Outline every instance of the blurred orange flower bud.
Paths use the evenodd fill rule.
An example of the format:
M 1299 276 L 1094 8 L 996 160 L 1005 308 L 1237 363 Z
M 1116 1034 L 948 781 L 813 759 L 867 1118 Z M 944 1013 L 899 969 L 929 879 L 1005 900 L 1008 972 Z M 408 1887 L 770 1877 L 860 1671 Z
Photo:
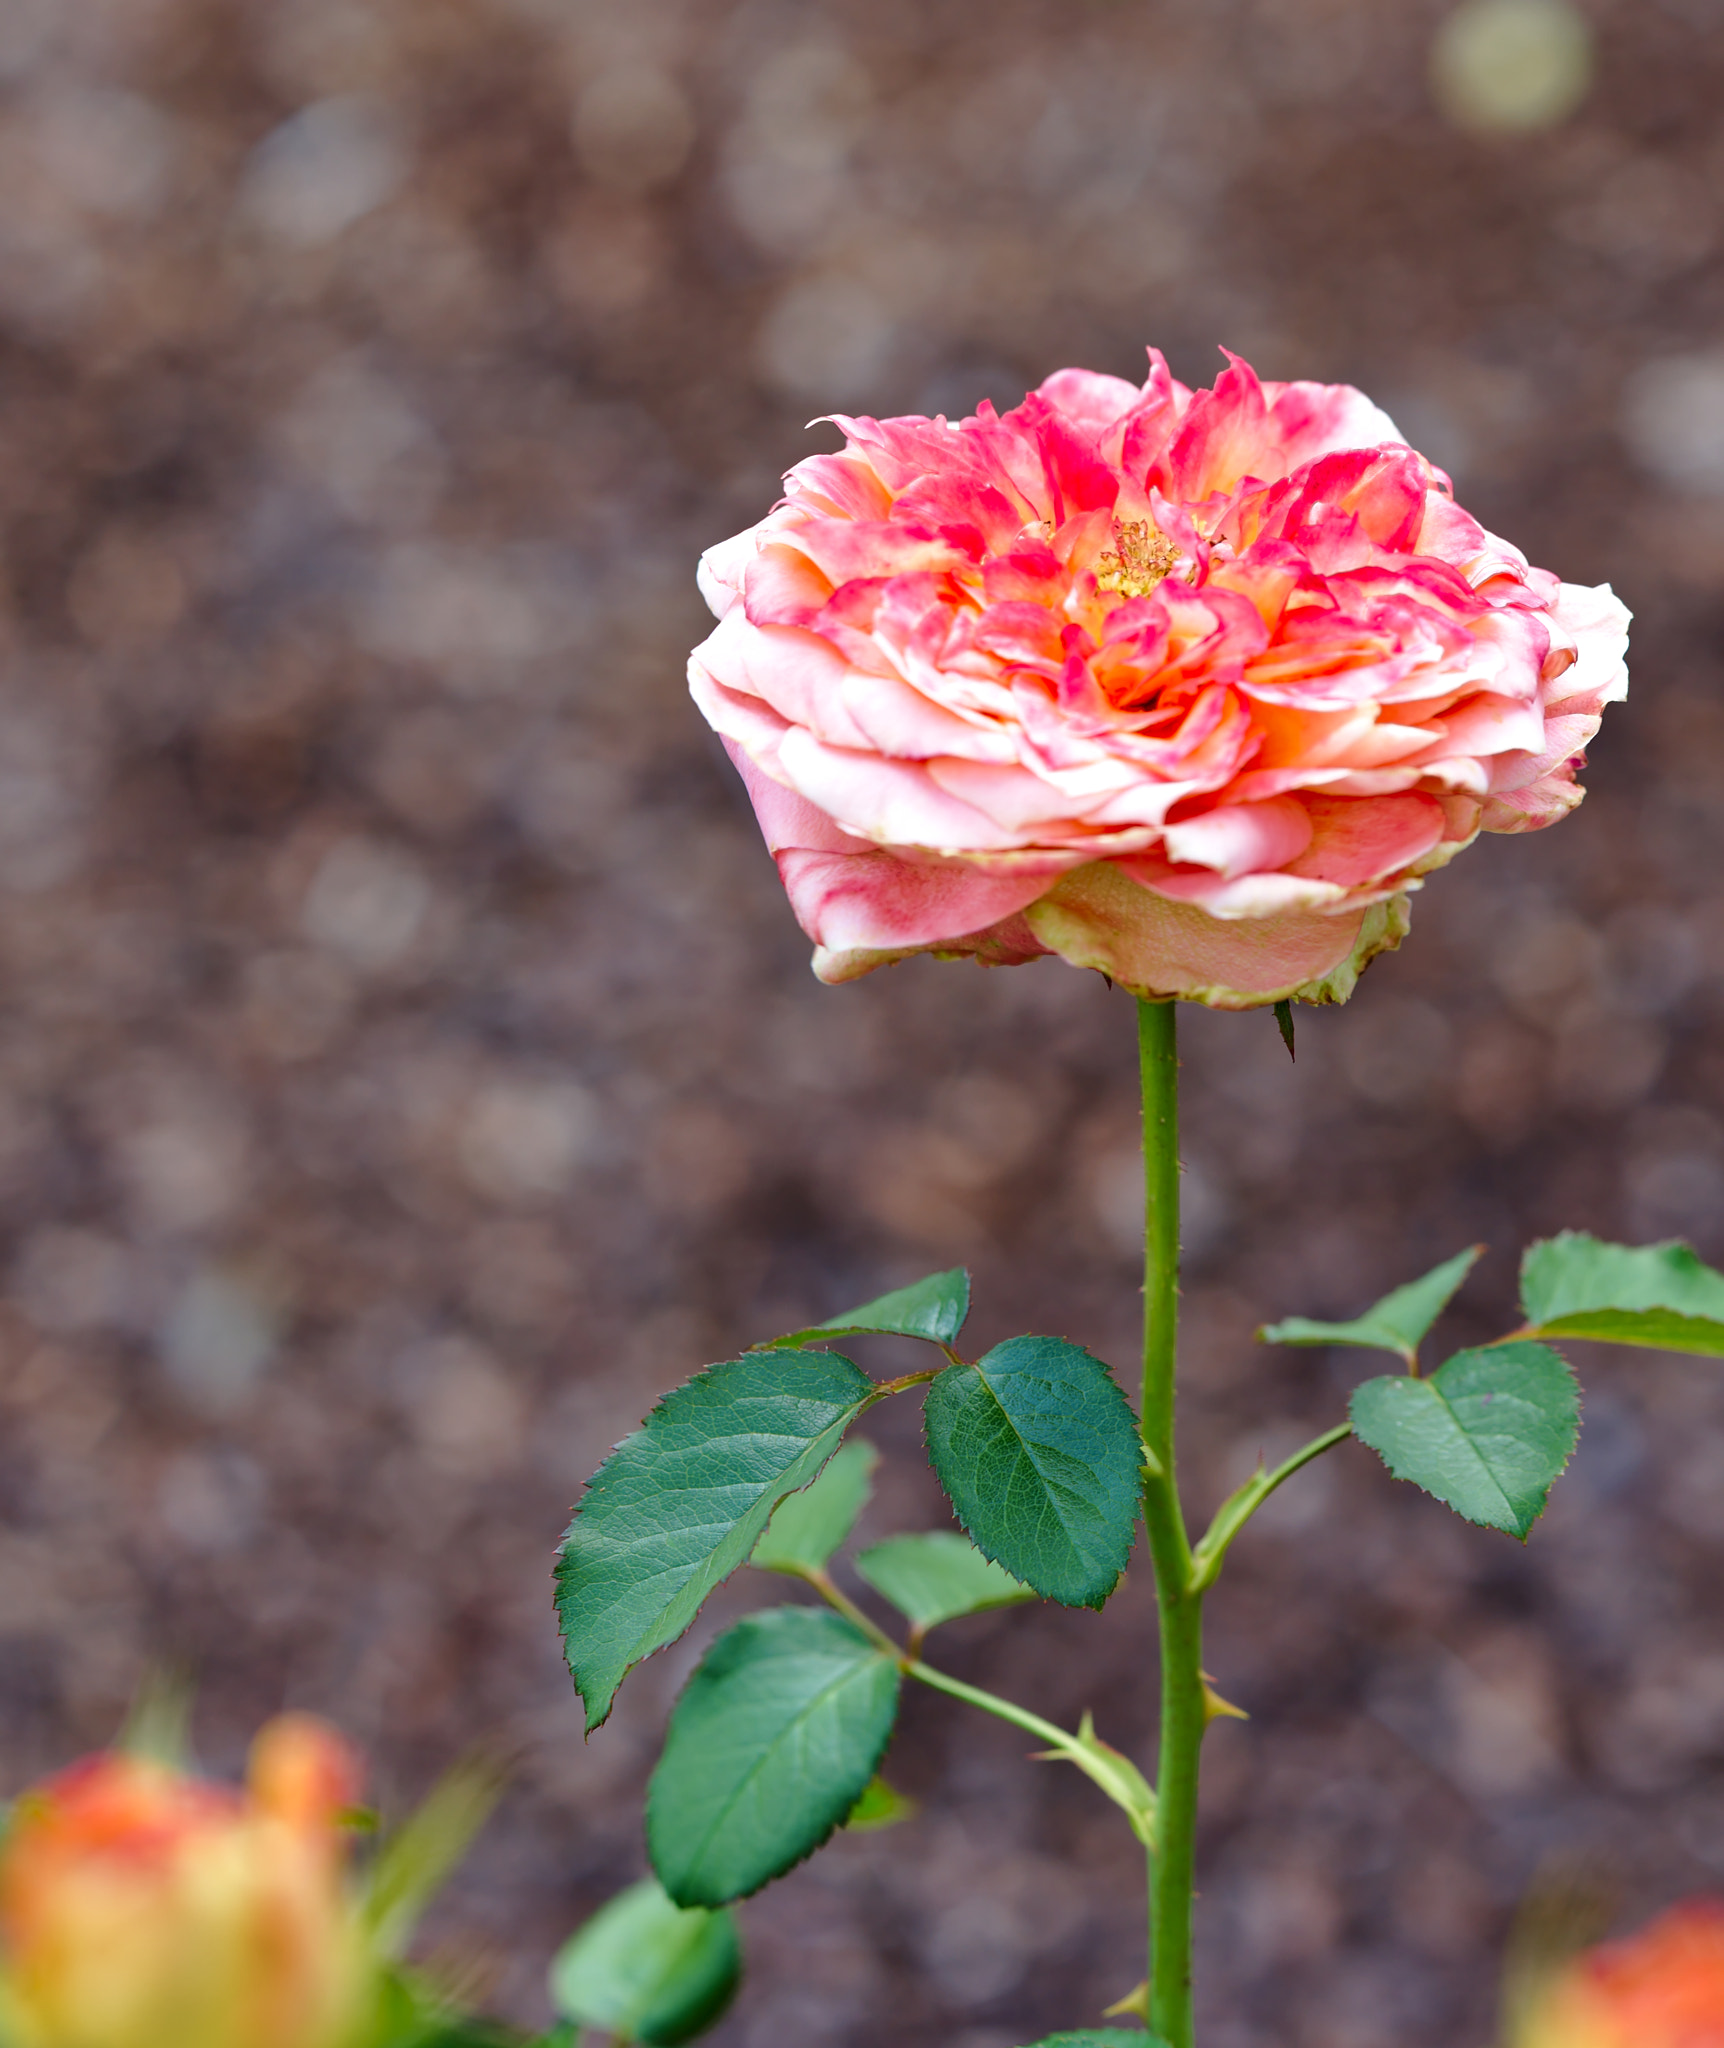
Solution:
M 257 1737 L 245 1793 L 209 1783 L 148 1759 L 115 1751 L 83 1760 L 21 1797 L 0 1848 L 0 2032 L 15 2048 L 345 2048 L 362 2034 L 373 1998 L 372 1967 L 346 1884 L 339 1817 L 359 1789 L 358 1760 L 333 1729 L 297 1715 L 273 1722 Z
M 1634 1937 L 1587 1951 L 1560 1971 L 1529 2014 L 1514 2048 L 1724 2048 L 1724 1901 L 1694 1900 L 1671 1909 Z

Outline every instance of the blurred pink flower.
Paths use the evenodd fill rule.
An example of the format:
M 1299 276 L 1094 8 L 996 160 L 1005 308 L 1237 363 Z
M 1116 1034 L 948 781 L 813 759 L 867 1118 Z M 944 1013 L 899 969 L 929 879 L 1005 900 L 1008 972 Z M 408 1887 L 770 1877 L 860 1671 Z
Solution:
M 1624 696 L 1627 612 L 1608 589 L 1562 585 L 1455 505 L 1448 482 L 1351 386 L 1263 383 L 1236 357 L 1212 390 L 1188 391 L 1154 350 L 1145 386 L 1079 370 L 1059 371 L 1004 417 L 839 419 L 847 447 L 797 464 L 771 514 L 703 557 L 700 585 L 720 623 L 690 659 L 692 693 L 741 770 L 822 980 L 839 982 L 922 950 L 1012 964 L 1052 951 L 1141 993 L 1243 1008 L 1280 1000 L 1345 1001 L 1364 963 L 1405 934 L 1408 892 L 1483 831 L 1520 832 L 1556 821 L 1581 799 L 1574 775 L 1606 704 Z
M 348 1890 L 343 1812 L 358 1796 L 359 1761 L 334 1730 L 306 1716 L 288 1715 L 266 1726 L 253 1747 L 248 1787 L 243 1794 L 152 1760 L 115 1751 L 87 1758 L 20 1796 L 0 1851 L 0 2036 L 17 2048 L 351 2048 L 370 2035 L 376 1971 Z
M 1724 2048 L 1724 1902 L 1701 1898 L 1674 1906 L 1635 1936 L 1588 1951 L 1557 1973 L 1515 2029 L 1511 2048 Z

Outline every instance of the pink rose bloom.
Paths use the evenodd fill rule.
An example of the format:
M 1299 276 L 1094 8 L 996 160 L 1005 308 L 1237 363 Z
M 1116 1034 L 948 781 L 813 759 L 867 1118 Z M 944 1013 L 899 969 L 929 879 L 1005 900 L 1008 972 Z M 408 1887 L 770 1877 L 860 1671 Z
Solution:
M 1627 612 L 1609 589 L 1562 584 L 1455 505 L 1449 481 L 1352 387 L 1262 382 L 1236 358 L 1212 390 L 1187 390 L 1152 349 L 1146 384 L 1065 369 L 1002 417 L 838 419 L 848 445 L 791 469 L 784 499 L 758 526 L 706 552 L 699 580 L 719 623 L 690 659 L 692 694 L 739 766 L 822 980 L 840 982 L 920 951 L 1007 965 L 1054 952 L 1143 994 L 1228 1007 L 1345 1000 L 1365 963 L 1405 935 L 1408 893 L 1482 831 L 1521 832 L 1556 821 L 1581 800 L 1575 775 L 1606 704 L 1626 694 Z

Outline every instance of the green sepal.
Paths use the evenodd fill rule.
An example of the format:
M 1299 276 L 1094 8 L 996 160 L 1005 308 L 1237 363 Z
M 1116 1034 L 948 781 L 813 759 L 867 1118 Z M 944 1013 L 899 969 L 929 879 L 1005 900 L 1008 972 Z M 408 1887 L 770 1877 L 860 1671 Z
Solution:
M 892 1291 L 824 1323 L 771 1340 L 771 1349 L 799 1345 L 812 1340 L 854 1334 L 896 1334 L 919 1338 L 945 1346 L 955 1341 L 966 1321 L 970 1305 L 971 1283 L 967 1269 L 956 1268 L 931 1275 L 906 1287 Z
M 1354 1434 L 1378 1452 L 1393 1476 L 1413 1482 L 1473 1523 L 1500 1529 L 1524 1540 L 1546 1504 L 1550 1488 L 1574 1451 L 1579 1427 L 1579 1393 L 1572 1373 L 1560 1355 L 1542 1343 L 1516 1341 L 1456 1354 L 1428 1379 L 1392 1376 L 1369 1380 L 1354 1391 L 1350 1412 Z
M 558 1611 L 567 1661 L 585 1702 L 588 1732 L 607 1719 L 617 1688 L 634 1663 L 681 1636 L 713 1589 L 749 1556 L 779 1502 L 811 1481 L 837 1447 L 846 1428 L 876 1396 L 875 1384 L 848 1359 L 826 1351 L 759 1351 L 709 1368 L 661 1401 L 640 1430 L 624 1440 L 594 1475 L 563 1540 L 556 1574 Z
M 733 1914 L 727 1911 L 677 1907 L 651 1877 L 611 1899 L 562 1946 L 549 1969 L 551 2005 L 565 2020 L 659 2048 L 673 2048 L 707 2029 L 729 2005 L 742 1975 L 742 1952 Z
M 648 1787 L 647 1838 L 652 1864 L 670 1897 L 683 1905 L 717 1906 L 747 1895 L 809 1856 L 846 1820 L 875 1774 L 895 1723 L 900 1686 L 899 1665 L 844 1618 L 823 1609 L 785 1607 L 748 1617 L 716 1640 L 682 1692 L 670 1720 L 664 1752 Z
M 1016 1604 L 1037 1598 L 1033 1590 L 984 1556 L 969 1539 L 949 1530 L 890 1537 L 862 1552 L 855 1560 L 856 1572 L 916 1627 L 924 1631 L 962 1615 Z
M 1583 1233 L 1566 1232 L 1528 1247 L 1521 1266 L 1521 1299 L 1530 1332 L 1540 1336 L 1609 1342 L 1709 1356 L 1724 1356 L 1724 1275 L 1704 1264 L 1687 1244 L 1672 1241 L 1636 1248 L 1607 1243 Z
M 1282 999 L 1274 1004 L 1274 1014 L 1278 1030 L 1291 1059 L 1296 1060 L 1296 1046 L 1295 1027 L 1290 1000 Z
M 810 1484 L 780 1502 L 748 1561 L 756 1567 L 798 1576 L 820 1570 L 844 1541 L 871 1493 L 871 1475 L 880 1455 L 874 1445 L 862 1438 L 844 1443 Z
M 1342 1345 L 1385 1350 L 1403 1358 L 1410 1367 L 1416 1368 L 1417 1348 L 1485 1248 L 1474 1245 L 1415 1281 L 1392 1291 L 1357 1319 L 1336 1324 L 1295 1316 L 1259 1330 L 1261 1342 L 1292 1345 Z
M 1026 1336 L 1007 1340 L 974 1364 L 950 1365 L 929 1386 L 925 1414 L 929 1457 L 961 1523 L 982 1553 L 1036 1592 L 1067 1605 L 1101 1607 L 1125 1569 L 1135 1535 L 1141 1487 L 1141 1446 L 1129 1406 L 1105 1364 L 1082 1347 L 1049 1337 Z
M 367 1873 L 357 1904 L 371 1944 L 383 1955 L 402 1957 L 424 1914 L 489 1817 L 504 1788 L 508 1774 L 499 1760 L 481 1752 L 458 1761 L 437 1781 L 418 1808 L 384 1840 Z

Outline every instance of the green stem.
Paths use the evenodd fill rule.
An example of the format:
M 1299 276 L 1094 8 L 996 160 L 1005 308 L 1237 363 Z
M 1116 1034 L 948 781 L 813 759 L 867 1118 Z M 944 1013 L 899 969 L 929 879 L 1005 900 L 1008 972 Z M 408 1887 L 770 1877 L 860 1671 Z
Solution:
M 1050 1745 L 1044 1757 L 1069 1762 L 1091 1779 L 1126 1815 L 1139 1839 L 1148 1847 L 1153 1838 L 1154 1794 L 1130 1760 L 1095 1737 L 1090 1717 L 1086 1713 L 1080 1732 L 1076 1736 L 1009 1700 L 969 1685 L 916 1659 L 903 1666 L 908 1675 L 1037 1736 Z
M 1161 1693 L 1156 1842 L 1149 1858 L 1150 2028 L 1173 2048 L 1192 2048 L 1191 1947 L 1196 1807 L 1200 1750 L 1207 1719 L 1201 1643 L 1202 1591 L 1192 1585 L 1192 1550 L 1177 1491 L 1174 1426 L 1179 1250 L 1178 1073 L 1175 1005 L 1140 1001 L 1138 1007 L 1146 1195 L 1143 1372 L 1140 1427 L 1145 1450 L 1144 1514 L 1159 1596 Z
M 1219 1574 L 1232 1541 L 1261 1506 L 1283 1484 L 1305 1466 L 1352 1435 L 1351 1422 L 1343 1422 L 1303 1446 L 1272 1471 L 1260 1470 L 1225 1501 L 1192 1553 L 1191 1588 L 1199 1593 L 1207 1590 Z
M 822 1598 L 893 1660 L 902 1663 L 905 1653 L 903 1648 L 873 1622 L 871 1618 L 836 1585 L 824 1568 L 801 1566 L 795 1573 L 819 1593 Z
M 907 1675 L 1008 1722 L 1064 1751 L 1074 1746 L 1075 1739 L 1067 1731 L 1008 1700 L 968 1684 L 917 1660 L 906 1667 Z

